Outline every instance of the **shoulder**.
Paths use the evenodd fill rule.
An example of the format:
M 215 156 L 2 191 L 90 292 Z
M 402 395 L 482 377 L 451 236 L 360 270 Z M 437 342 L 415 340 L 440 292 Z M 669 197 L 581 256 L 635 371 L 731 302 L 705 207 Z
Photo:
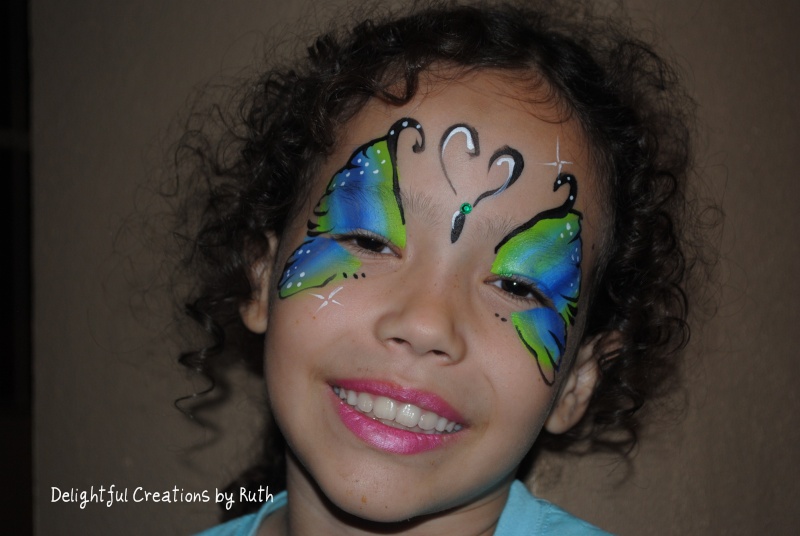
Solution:
M 533 496 L 521 482 L 515 481 L 512 485 L 508 500 L 499 521 L 495 536 L 541 536 L 552 535 L 567 536 L 590 535 L 600 536 L 608 533 L 572 515 L 551 503 Z
M 264 519 L 285 505 L 287 501 L 285 491 L 274 496 L 273 500 L 266 502 L 257 512 L 240 517 L 206 530 L 194 536 L 255 536 Z

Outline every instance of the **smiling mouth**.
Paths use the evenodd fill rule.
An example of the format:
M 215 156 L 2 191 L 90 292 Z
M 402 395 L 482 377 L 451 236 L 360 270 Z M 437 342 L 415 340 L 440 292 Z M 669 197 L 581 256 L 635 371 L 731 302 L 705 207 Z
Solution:
M 422 409 L 415 405 L 398 401 L 386 396 L 379 396 L 347 389 L 333 385 L 333 392 L 345 403 L 367 416 L 388 426 L 415 433 L 434 434 L 445 434 L 457 432 L 462 429 L 462 425 L 439 415 L 434 412 Z

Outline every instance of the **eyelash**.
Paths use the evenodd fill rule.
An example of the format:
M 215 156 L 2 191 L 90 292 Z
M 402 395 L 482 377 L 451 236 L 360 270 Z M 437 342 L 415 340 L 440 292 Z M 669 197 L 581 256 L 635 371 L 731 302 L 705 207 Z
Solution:
M 512 298 L 512 299 L 526 303 L 533 303 L 545 304 L 548 302 L 534 285 L 522 278 L 512 276 L 499 278 L 488 283 L 498 288 L 504 293 Z M 525 293 L 523 294 L 515 292 L 515 289 Z M 504 288 L 507 284 L 510 288 Z
M 357 230 L 350 233 L 333 236 L 334 240 L 362 254 L 379 256 L 382 255 L 397 255 L 390 243 L 383 237 L 374 233 L 364 230 Z

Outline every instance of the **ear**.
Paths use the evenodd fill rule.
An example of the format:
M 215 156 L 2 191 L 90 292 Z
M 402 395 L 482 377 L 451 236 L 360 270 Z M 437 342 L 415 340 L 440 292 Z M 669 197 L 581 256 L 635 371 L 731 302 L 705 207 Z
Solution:
M 545 429 L 552 434 L 561 434 L 566 432 L 579 422 L 585 413 L 600 377 L 598 358 L 605 353 L 612 352 L 619 347 L 619 336 L 617 332 L 598 335 L 579 348 L 575 361 L 555 402 L 550 414 L 545 422 Z
M 245 326 L 251 331 L 258 334 L 262 334 L 266 332 L 268 320 L 270 277 L 271 279 L 274 257 L 277 253 L 278 239 L 274 233 L 267 233 L 266 237 L 268 244 L 269 255 L 259 260 L 251 266 L 249 276 L 252 293 L 251 298 L 241 303 L 239 307 L 240 316 Z

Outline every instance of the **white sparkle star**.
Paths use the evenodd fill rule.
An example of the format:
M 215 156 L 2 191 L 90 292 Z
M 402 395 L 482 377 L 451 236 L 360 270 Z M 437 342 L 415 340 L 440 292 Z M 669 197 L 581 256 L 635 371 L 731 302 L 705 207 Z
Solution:
M 563 164 L 572 164 L 573 162 L 568 161 L 564 161 L 560 159 L 560 145 L 559 140 L 557 137 L 556 160 L 553 162 L 548 163 L 544 163 L 541 165 L 557 166 L 557 175 L 561 175 Z
M 317 294 L 310 294 L 313 296 L 322 300 L 323 302 L 316 311 L 317 312 L 331 303 L 336 304 L 342 306 L 341 303 L 332 298 L 340 291 L 344 288 L 341 286 L 334 290 L 329 294 L 327 298 L 325 296 Z

